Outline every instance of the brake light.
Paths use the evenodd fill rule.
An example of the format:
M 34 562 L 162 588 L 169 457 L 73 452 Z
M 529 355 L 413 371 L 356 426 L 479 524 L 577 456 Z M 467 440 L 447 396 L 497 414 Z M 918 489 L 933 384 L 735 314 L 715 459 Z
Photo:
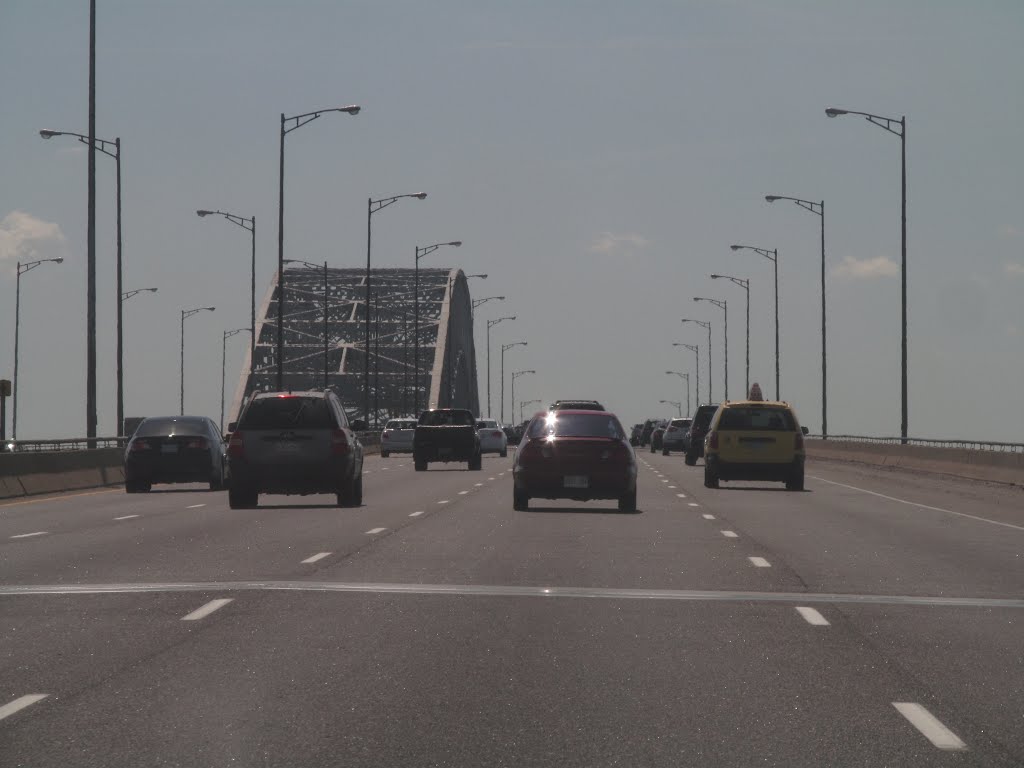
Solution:
M 331 443 L 332 455 L 343 455 L 349 452 L 350 448 L 345 430 L 337 429 L 332 432 Z
M 208 447 L 208 441 L 204 438 L 197 438 L 191 440 L 187 442 L 185 447 L 191 449 L 201 449 L 206 450 Z
M 230 437 L 228 448 L 229 457 L 236 458 L 244 458 L 245 454 L 243 437 L 241 432 L 236 430 Z
M 715 432 L 711 432 L 708 438 L 708 447 L 712 449 L 717 450 L 719 446 L 718 434 L 715 430 Z
M 795 435 L 795 439 L 794 444 L 795 450 L 799 451 L 804 449 L 804 441 L 802 433 L 798 432 Z
M 385 431 L 382 436 L 382 440 L 388 440 L 390 435 L 389 434 L 387 431 Z
M 152 445 L 146 440 L 139 439 L 139 440 L 132 441 L 129 451 L 132 453 L 147 451 L 152 449 Z

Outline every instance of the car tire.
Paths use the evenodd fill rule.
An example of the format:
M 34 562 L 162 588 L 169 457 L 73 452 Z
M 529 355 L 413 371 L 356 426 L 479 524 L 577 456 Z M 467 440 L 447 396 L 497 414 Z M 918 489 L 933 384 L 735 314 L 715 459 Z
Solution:
M 233 485 L 229 488 L 228 493 L 229 507 L 232 509 L 239 509 L 254 508 L 258 506 L 258 492 L 250 489 L 242 488 L 238 488 Z
M 388 458 L 390 454 L 389 451 L 385 450 L 381 450 L 379 455 L 383 458 Z
M 663 456 L 667 456 L 670 454 L 670 450 L 666 448 L 663 448 L 662 450 L 662 454 Z
M 633 491 L 623 496 L 618 499 L 618 511 L 626 513 L 633 513 L 637 511 L 637 492 L 635 488 Z
M 717 489 L 720 487 L 719 483 L 719 479 L 716 473 L 705 463 L 704 478 L 704 486 L 713 489 Z
M 697 462 L 697 457 L 695 454 L 687 453 L 684 459 L 686 466 L 695 466 Z
M 478 453 L 475 457 L 471 458 L 468 463 L 468 469 L 471 471 L 478 471 L 482 470 L 482 454 Z
M 501 458 L 506 458 L 507 456 L 507 448 L 502 450 L 501 449 L 500 454 L 499 454 Z
M 139 493 L 141 484 L 136 481 L 127 479 L 125 481 L 125 492 L 129 494 Z
M 220 473 L 209 481 L 209 490 L 214 492 L 219 491 L 223 491 L 226 487 L 225 477 L 223 469 L 221 469 Z
M 529 508 L 529 496 L 524 492 L 518 490 L 514 490 L 513 497 L 513 509 L 516 511 L 527 511 Z
M 801 469 L 793 472 L 786 481 L 785 486 L 787 490 L 794 491 L 804 491 L 804 472 L 802 468 Z
M 362 484 L 362 475 L 360 474 L 348 481 L 344 489 L 336 495 L 337 506 L 341 507 L 352 508 L 361 506 L 363 493 Z
M 428 467 L 428 462 L 420 460 L 414 460 L 414 467 L 415 471 L 419 472 L 426 471 Z

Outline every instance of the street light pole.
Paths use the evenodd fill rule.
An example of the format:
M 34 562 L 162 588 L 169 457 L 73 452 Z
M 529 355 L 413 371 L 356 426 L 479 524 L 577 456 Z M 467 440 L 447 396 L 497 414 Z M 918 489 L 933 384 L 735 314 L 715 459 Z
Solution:
M 524 371 L 513 372 L 511 375 L 510 408 L 510 415 L 514 420 L 514 410 L 515 406 L 514 387 L 516 378 L 528 374 L 535 374 L 536 370 L 522 370 Z
M 437 243 L 422 247 L 415 246 L 414 273 L 414 408 L 417 415 L 419 411 L 419 392 L 421 380 L 419 361 L 419 264 L 420 259 L 444 246 L 460 247 L 463 241 L 450 241 L 443 243 Z M 366 277 L 369 279 L 369 270 Z M 425 197 L 425 193 L 420 193 Z
M 491 410 L 491 368 L 489 359 L 491 346 L 490 343 L 490 330 L 492 326 L 496 325 L 505 320 L 515 320 L 517 316 L 507 316 L 487 321 L 487 414 L 489 419 L 492 415 Z
M 527 342 L 523 341 L 502 345 L 501 350 L 501 370 L 500 393 L 501 398 L 500 405 L 500 420 L 503 425 L 504 423 L 504 357 L 505 351 L 514 347 L 521 345 L 526 346 Z M 512 416 L 514 419 L 514 412 Z
M 692 322 L 706 328 L 708 332 L 708 363 L 707 368 L 708 390 L 708 402 L 713 404 L 713 387 L 712 382 L 713 378 L 712 371 L 712 338 L 711 325 L 710 321 L 703 321 L 685 318 L 681 320 L 683 323 Z
M 199 312 L 206 311 L 214 311 L 216 307 L 204 307 L 187 310 L 181 310 L 181 333 L 180 356 L 180 415 L 184 416 L 184 323 L 185 319 Z
M 822 382 L 822 439 L 827 439 L 828 434 L 827 421 L 827 357 L 826 334 L 826 294 L 825 279 L 826 271 L 825 248 L 825 230 L 824 201 L 817 202 L 783 196 L 769 195 L 764 198 L 769 202 L 773 202 L 777 200 L 791 200 L 799 206 L 819 216 L 821 227 L 821 356 Z
M 749 368 L 750 336 L 750 303 L 749 280 L 726 275 L 712 274 L 710 279 L 727 279 L 743 288 L 746 293 L 746 363 L 745 386 L 745 392 L 749 394 L 750 388 L 750 372 Z
M 475 309 L 479 306 L 489 301 L 494 300 L 499 300 L 504 301 L 506 296 L 492 296 L 473 300 L 471 304 L 471 314 L 475 314 Z
M 744 250 L 751 250 L 769 259 L 773 263 L 774 273 L 775 315 L 775 397 L 777 401 L 781 399 L 780 394 L 779 334 L 778 263 L 778 249 L 767 249 L 746 245 L 733 245 L 729 246 L 733 251 Z
M 140 293 L 146 292 L 155 293 L 158 289 L 154 287 L 149 288 L 135 289 L 129 291 L 120 293 L 119 310 L 124 302 Z M 124 423 L 123 406 L 123 384 L 119 382 L 120 386 L 118 396 L 120 417 L 119 418 L 120 426 L 123 430 Z M 123 370 L 119 359 L 118 374 L 120 379 L 123 375 Z
M 227 330 L 223 331 L 222 350 L 222 378 L 221 401 L 220 420 L 219 425 L 222 432 L 224 431 L 225 427 L 224 410 L 225 412 L 225 391 L 226 369 L 226 340 L 230 337 L 242 332 L 251 330 L 247 328 L 241 328 L 229 331 Z
M 700 396 L 699 365 L 699 346 L 683 343 L 673 343 L 673 346 L 684 347 L 694 352 L 696 365 L 695 364 L 696 376 L 695 386 L 696 392 L 696 396 L 699 405 Z
M 251 332 L 250 347 L 250 373 L 255 367 L 255 347 L 256 343 L 255 324 L 256 265 L 256 253 L 255 216 L 246 218 L 230 213 L 218 210 L 196 210 L 197 215 L 202 218 L 208 215 L 219 215 L 249 232 L 251 236 L 251 295 L 250 328 Z
M 520 401 L 520 422 L 524 421 L 524 406 L 542 402 L 540 399 L 531 399 L 527 400 Z
M 720 308 L 724 311 L 724 388 L 724 399 L 729 400 L 728 389 L 728 324 L 727 301 L 701 297 L 694 297 L 692 301 L 699 302 L 703 301 L 711 303 Z M 711 375 L 709 369 L 709 377 Z
M 689 418 L 690 412 L 690 381 L 689 372 L 686 373 L 674 371 L 666 371 L 666 375 L 676 375 L 686 380 L 687 391 L 686 399 L 687 407 L 687 415 Z M 682 415 L 680 411 L 680 418 Z
M 826 114 L 829 118 L 847 114 L 864 116 L 867 121 L 897 136 L 901 143 L 901 440 L 905 445 L 908 435 L 908 352 L 907 329 L 907 184 L 906 161 L 906 118 L 895 119 L 868 113 L 827 107 Z
M 290 117 L 281 112 L 280 119 L 279 184 L 278 280 L 277 311 L 277 361 L 276 386 L 279 391 L 284 390 L 284 308 L 285 304 L 284 265 L 284 162 L 285 138 L 287 134 L 318 118 L 323 114 L 331 112 L 342 112 L 352 115 L 358 114 L 361 108 L 357 105 L 351 105 L 339 108 L 329 108 Z M 288 122 L 295 123 L 289 127 Z
M 14 357 L 14 368 L 12 392 L 14 396 L 12 411 L 12 440 L 17 440 L 17 424 L 18 406 L 20 398 L 18 389 L 19 359 L 20 315 L 20 282 L 22 274 L 30 271 L 43 263 L 51 262 L 59 264 L 63 262 L 63 258 L 54 258 L 52 259 L 43 259 L 25 263 L 17 262 L 16 267 L 16 311 Z
M 658 402 L 662 404 L 668 404 L 677 407 L 677 413 L 680 418 L 682 417 L 681 402 L 677 401 L 667 400 L 663 399 Z

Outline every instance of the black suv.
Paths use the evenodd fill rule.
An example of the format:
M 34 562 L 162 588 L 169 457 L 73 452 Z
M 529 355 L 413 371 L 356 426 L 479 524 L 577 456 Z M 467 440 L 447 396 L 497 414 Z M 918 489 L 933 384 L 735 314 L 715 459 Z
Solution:
M 350 424 L 339 398 L 331 391 L 257 393 L 247 404 L 237 422 L 229 425 L 231 435 L 228 447 L 230 473 L 229 502 L 231 508 L 256 507 L 260 493 L 300 494 L 335 493 L 338 506 L 354 507 L 362 505 L 362 473 L 364 452 L 355 430 L 366 428 L 360 420 Z
M 696 464 L 697 459 L 704 456 L 704 440 L 713 417 L 719 406 L 715 404 L 699 405 L 693 418 L 689 430 L 688 446 L 685 455 L 685 464 L 692 466 Z

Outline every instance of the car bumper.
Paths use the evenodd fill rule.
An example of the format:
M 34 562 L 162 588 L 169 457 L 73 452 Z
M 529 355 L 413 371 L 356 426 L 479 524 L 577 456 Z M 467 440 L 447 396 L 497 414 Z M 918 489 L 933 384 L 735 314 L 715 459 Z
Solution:
M 493 439 L 491 440 L 481 440 L 481 453 L 499 453 L 507 450 L 507 442 L 499 439 Z
M 292 494 L 337 493 L 351 480 L 357 469 L 355 458 L 350 456 L 331 462 L 296 464 L 253 464 L 243 460 L 231 460 L 230 467 L 233 487 L 246 488 L 258 493 Z
M 566 488 L 564 484 L 565 476 L 562 472 L 554 472 L 532 469 L 518 469 L 513 472 L 514 488 L 530 497 L 538 498 L 579 500 L 583 501 L 595 499 L 616 499 L 634 491 L 636 487 L 636 476 L 634 472 L 591 474 L 587 475 L 589 482 L 588 488 Z
M 788 462 L 730 462 L 722 461 L 716 454 L 706 457 L 707 467 L 721 480 L 748 480 L 785 481 L 797 473 L 803 470 L 805 460 L 802 456 Z
M 130 482 L 169 483 L 209 482 L 213 478 L 214 466 L 212 458 L 207 454 L 197 456 L 179 456 L 172 459 L 159 456 L 140 458 L 133 457 L 126 460 L 124 465 L 125 479 Z

